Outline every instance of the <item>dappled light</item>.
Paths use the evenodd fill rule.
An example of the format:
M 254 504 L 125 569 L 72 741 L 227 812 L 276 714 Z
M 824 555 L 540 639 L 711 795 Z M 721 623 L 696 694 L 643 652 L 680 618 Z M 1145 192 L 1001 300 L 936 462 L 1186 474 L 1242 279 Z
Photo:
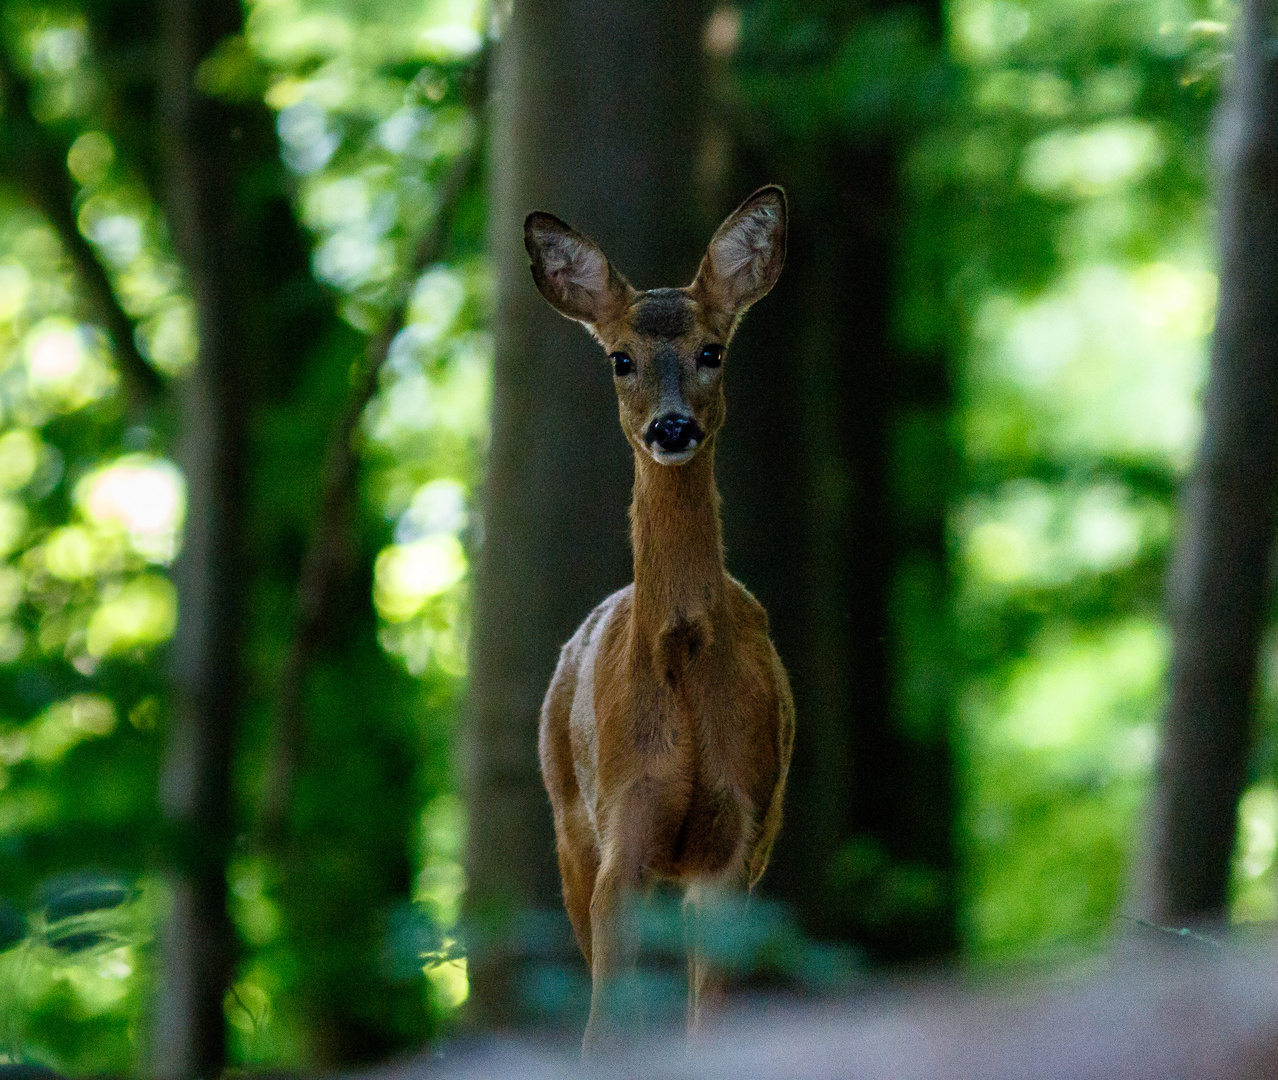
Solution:
M 132 549 L 150 563 L 168 564 L 176 556 L 185 514 L 185 489 L 181 473 L 169 462 L 143 454 L 130 454 L 85 476 L 77 483 L 74 493 L 76 504 L 87 519 L 100 528 L 118 527 L 123 530 Z
M 88 652 L 95 657 L 102 657 L 142 647 L 155 646 L 169 639 L 175 629 L 177 617 L 177 595 L 172 585 L 166 577 L 150 574 L 139 576 L 118 586 L 104 590 L 99 604 L 90 617 L 85 642 Z
M 1163 151 L 1156 132 L 1151 125 L 1128 121 L 1118 121 L 1097 125 L 1079 132 L 1057 131 L 1041 137 L 1025 148 L 1020 179 L 1032 190 L 1044 194 L 1076 198 L 1095 196 L 1134 184 L 1163 163 Z
M 395 660 L 423 679 L 425 731 L 448 727 L 455 684 L 465 671 L 469 507 L 488 404 L 487 278 L 470 248 L 456 265 L 430 267 L 417 285 L 404 272 L 422 223 L 437 211 L 439 171 L 478 138 L 475 121 L 450 88 L 451 65 L 468 62 L 482 46 L 486 14 L 477 3 L 405 5 L 405 11 L 353 11 L 346 5 L 250 4 L 244 34 L 208 57 L 197 78 L 206 91 L 235 98 L 257 93 L 274 111 L 281 161 L 298 179 L 293 205 L 315 236 L 312 260 L 317 279 L 348 297 L 342 312 L 361 330 L 375 323 L 402 292 L 413 290 L 408 321 L 368 415 L 367 483 L 383 539 L 367 603 L 385 618 L 382 636 Z M 165 570 L 179 555 L 188 514 L 186 481 L 177 463 L 156 448 L 170 446 L 164 418 L 141 415 L 120 426 L 125 390 L 117 347 L 104 333 L 66 240 L 6 192 L 0 222 L 0 555 L 0 667 L 49 671 L 48 688 L 3 698 L 0 833 L 11 838 L 109 803 L 128 821 L 170 721 L 171 702 L 156 684 L 182 612 L 180 596 Z M 133 330 L 127 344 L 166 378 L 184 378 L 199 354 L 198 318 L 163 215 L 163 197 L 127 126 L 97 110 L 113 69 L 93 48 L 84 16 L 32 6 L 5 24 L 11 63 L 29 81 L 36 122 L 69 125 L 63 165 L 75 187 L 74 226 L 89 245 Z M 144 950 L 166 901 L 148 893 L 149 902 L 129 902 L 131 924 L 115 945 L 40 950 L 36 923 L 17 950 L 0 955 L 10 975 L 0 979 L 0 1055 L 36 1046 L 66 1067 L 119 1068 L 139 1044 L 137 1011 L 153 983 L 152 954 Z M 224 1016 L 243 1053 L 256 1060 L 303 1060 L 312 1042 L 301 1019 L 305 995 L 277 961 L 297 948 L 299 924 L 282 896 L 279 863 L 258 854 L 229 869 L 231 909 L 239 934 L 259 952 L 227 994 Z M 414 901 L 442 929 L 457 926 L 464 883 L 459 843 L 464 815 L 453 795 L 437 794 L 429 837 L 422 842 Z M 449 1013 L 467 998 L 465 957 L 451 939 L 417 961 L 416 1008 Z M 119 775 L 76 812 L 29 770 L 69 768 L 93 743 Z M 22 904 L 27 879 L 17 869 L 0 887 Z M 71 1033 L 87 1022 L 98 1033 L 79 1043 Z M 48 428 L 65 415 L 79 427 Z
M 117 719 L 114 705 L 107 699 L 97 695 L 80 695 L 52 706 L 42 715 L 25 727 L 5 736 L 0 756 L 8 766 L 24 760 L 49 762 L 58 760 L 73 746 L 85 739 L 107 735 L 114 729 Z
M 956 244 L 956 314 L 965 322 L 957 423 L 968 492 L 953 502 L 948 522 L 957 547 L 955 615 L 966 676 L 959 691 L 959 727 L 966 772 L 967 943 L 975 953 L 1005 956 L 1026 948 L 1069 948 L 1108 928 L 1127 891 L 1142 804 L 1152 776 L 1169 643 L 1157 620 L 1161 575 L 1174 530 L 1169 491 L 1190 470 L 1201 429 L 1199 402 L 1218 293 L 1205 206 L 1205 96 L 1221 75 L 1216 8 L 1025 3 L 966 0 L 950 7 L 951 44 L 976 110 L 921 142 L 910 165 L 923 198 L 965 193 L 945 228 Z M 1173 115 L 1151 105 L 1163 85 L 1184 98 L 1184 110 Z M 945 333 L 921 303 L 916 332 Z
M 392 546 L 379 555 L 375 568 L 374 601 L 381 616 L 393 622 L 403 622 L 420 612 L 427 601 L 457 584 L 465 574 L 466 564 L 460 544 L 455 536 L 443 535 Z
M 974 496 L 955 518 L 974 589 L 1062 586 L 1084 574 L 1113 571 L 1131 566 L 1143 552 L 1166 544 L 1170 518 L 1165 505 L 1149 498 L 1137 504 L 1129 490 L 1111 482 L 1077 489 L 1023 479 L 1009 482 L 991 495 Z
M 977 353 L 972 374 L 975 402 L 965 418 L 973 454 L 984 456 L 1045 454 L 1074 459 L 1083 456 L 1143 457 L 1183 472 L 1189 465 L 1198 432 L 1195 398 L 1204 372 L 1204 345 L 1214 293 L 1214 279 L 1208 274 L 1179 271 L 1162 263 L 1125 272 L 1107 265 L 1083 266 L 1051 293 L 1025 305 L 996 294 L 984 299 L 976 315 Z M 1179 301 L 1174 318 L 1167 317 L 1168 292 Z
M 115 379 L 92 335 L 87 329 L 63 319 L 48 318 L 33 327 L 24 344 L 28 396 L 53 411 L 72 411 L 102 397 L 112 389 Z

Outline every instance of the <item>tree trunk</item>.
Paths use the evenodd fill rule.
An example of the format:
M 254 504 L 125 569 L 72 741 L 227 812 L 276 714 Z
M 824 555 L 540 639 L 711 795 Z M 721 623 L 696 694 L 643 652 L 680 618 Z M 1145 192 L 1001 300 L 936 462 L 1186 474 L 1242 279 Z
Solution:
M 1258 651 L 1266 613 L 1278 469 L 1278 62 L 1274 49 L 1278 4 L 1273 0 L 1246 0 L 1240 13 L 1233 86 L 1218 118 L 1216 150 L 1220 169 L 1220 297 L 1204 411 L 1204 434 L 1195 471 L 1185 493 L 1182 526 L 1169 579 L 1169 611 L 1173 633 L 1170 690 L 1140 898 L 1143 914 L 1154 922 L 1178 924 L 1225 914 L 1238 801 L 1244 784 L 1251 742 L 1250 720 Z
M 225 1064 L 224 998 L 234 971 L 234 934 L 226 910 L 226 863 L 232 837 L 231 760 L 241 693 L 239 642 L 242 624 L 244 488 L 245 341 L 235 288 L 242 279 L 232 169 L 234 124 L 227 107 L 197 93 L 194 83 L 195 68 L 220 40 L 240 29 L 241 8 L 235 0 L 168 0 L 163 9 L 162 135 L 169 157 L 167 203 L 169 226 L 185 267 L 198 314 L 198 361 L 182 387 L 180 460 L 186 475 L 189 505 L 183 551 L 177 570 L 181 614 L 173 648 L 175 705 L 162 779 L 161 806 L 173 830 L 170 873 L 174 904 L 164 931 L 151 1067 L 160 1078 L 215 1077 Z
M 921 621 L 940 639 L 946 600 L 947 419 L 953 403 L 944 357 L 908 355 L 894 336 L 897 250 L 906 208 L 900 173 L 902 131 L 890 129 L 856 136 L 834 129 L 811 141 L 760 145 L 756 131 L 744 126 L 738 135 L 738 187 L 773 179 L 787 185 L 792 201 L 787 266 L 776 290 L 752 312 L 734 350 L 728 386 L 729 413 L 719 457 L 729 569 L 757 594 L 769 612 L 772 634 L 793 681 L 798 725 L 784 823 L 763 889 L 789 902 L 810 934 L 857 942 L 878 959 L 915 960 L 951 953 L 957 944 L 954 835 L 956 802 L 950 746 L 952 703 L 945 694 L 944 657 L 919 638 Z M 892 885 L 904 874 L 929 886 L 906 897 Z M 940 39 L 940 5 L 922 7 L 935 41 Z M 860 18 L 889 15 L 897 5 L 876 2 Z
M 620 432 L 609 365 L 587 335 L 547 307 L 532 284 L 522 243 L 524 216 L 533 209 L 548 209 L 593 237 L 638 288 L 690 282 L 705 244 L 692 190 L 701 108 L 700 5 L 641 0 L 616 5 L 603 0 L 532 0 L 516 4 L 498 51 L 495 81 L 490 247 L 499 279 L 492 436 L 485 501 L 484 544 L 477 575 L 466 769 L 470 812 L 469 886 L 472 924 L 485 940 L 471 941 L 472 1002 L 486 1023 L 511 1024 L 529 1016 L 521 989 L 543 964 L 563 965 L 577 952 L 562 908 L 550 808 L 537 770 L 538 712 L 561 646 L 594 605 L 632 578 L 626 514 L 632 477 L 630 452 Z M 554 934 L 531 930 L 536 914 L 551 915 Z

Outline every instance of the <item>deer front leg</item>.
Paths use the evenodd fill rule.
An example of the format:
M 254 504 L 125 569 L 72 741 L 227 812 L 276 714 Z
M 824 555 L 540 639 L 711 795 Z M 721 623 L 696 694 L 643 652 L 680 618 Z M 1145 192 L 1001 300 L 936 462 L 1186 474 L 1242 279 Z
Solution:
M 645 884 L 646 842 L 651 827 L 647 819 L 648 809 L 637 797 L 623 800 L 612 820 L 622 826 L 611 830 L 610 843 L 605 845 L 590 904 L 592 991 L 590 1014 L 583 1042 L 583 1056 L 599 1054 L 622 1035 L 624 1014 L 615 994 L 619 979 L 635 969 L 639 947 L 638 931 L 629 917 L 633 901 Z
M 616 996 L 618 978 L 634 968 L 637 958 L 638 946 L 633 929 L 627 925 L 626 915 L 630 900 L 638 890 L 639 880 L 633 871 L 605 865 L 599 874 L 590 905 L 592 948 L 591 964 L 592 982 L 591 1008 L 583 1042 L 583 1055 L 591 1056 L 604 1050 L 621 1035 L 622 1015 Z
M 690 1036 L 696 1033 L 708 1018 L 721 1011 L 726 998 L 727 974 L 723 968 L 723 943 L 725 919 L 741 917 L 748 894 L 748 868 L 743 864 L 712 881 L 699 881 L 690 886 L 685 895 L 685 909 L 688 949 L 688 992 L 687 1031 Z

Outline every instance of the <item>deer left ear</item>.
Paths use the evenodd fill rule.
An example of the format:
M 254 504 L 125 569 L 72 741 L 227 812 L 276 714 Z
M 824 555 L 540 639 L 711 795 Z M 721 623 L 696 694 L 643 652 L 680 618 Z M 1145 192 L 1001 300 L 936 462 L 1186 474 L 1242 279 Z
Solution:
M 533 277 L 541 293 L 550 304 L 567 317 L 583 323 L 593 332 L 623 312 L 635 293 L 632 287 L 612 266 L 595 243 L 550 213 L 535 211 L 525 220 L 525 246 L 530 257 Z
M 733 323 L 753 304 L 769 292 L 778 279 L 785 261 L 787 225 L 787 204 L 783 189 L 776 185 L 769 185 L 757 191 L 724 221 L 711 240 L 692 288 L 708 306 Z

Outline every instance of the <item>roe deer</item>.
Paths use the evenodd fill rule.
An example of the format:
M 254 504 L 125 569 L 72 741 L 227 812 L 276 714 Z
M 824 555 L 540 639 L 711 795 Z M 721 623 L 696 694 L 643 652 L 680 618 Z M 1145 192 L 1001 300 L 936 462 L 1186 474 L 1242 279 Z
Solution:
M 539 748 L 544 781 L 552 804 L 564 899 L 580 947 L 591 969 L 593 989 L 583 1052 L 602 1047 L 610 1036 L 609 985 L 635 958 L 622 919 L 626 901 L 657 880 L 686 886 L 693 908 L 714 890 L 749 890 L 760 879 L 777 833 L 794 732 L 794 711 L 787 675 L 770 640 L 765 611 L 725 570 L 713 462 L 715 438 L 724 420 L 723 366 L 727 347 L 744 312 L 772 288 L 784 264 L 788 208 L 781 188 L 768 185 L 745 201 L 716 231 L 691 286 L 635 291 L 592 241 L 547 212 L 533 212 L 524 223 L 534 282 L 553 307 L 587 328 L 610 354 L 623 432 L 634 450 L 635 482 L 631 512 L 635 582 L 602 601 L 565 645 L 542 708 Z M 690 1028 L 695 1026 L 717 981 L 695 945 L 689 960 Z

